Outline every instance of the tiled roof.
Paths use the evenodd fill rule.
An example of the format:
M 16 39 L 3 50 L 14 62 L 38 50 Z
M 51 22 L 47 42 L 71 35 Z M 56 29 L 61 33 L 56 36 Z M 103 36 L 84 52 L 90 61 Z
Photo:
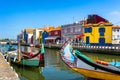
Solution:
M 88 23 L 90 24 L 84 24 L 84 27 L 93 26 L 97 26 L 101 24 L 106 25 L 112 25 L 112 23 L 108 22 L 100 22 L 96 24 Z
M 112 28 L 120 28 L 120 26 L 112 26 Z

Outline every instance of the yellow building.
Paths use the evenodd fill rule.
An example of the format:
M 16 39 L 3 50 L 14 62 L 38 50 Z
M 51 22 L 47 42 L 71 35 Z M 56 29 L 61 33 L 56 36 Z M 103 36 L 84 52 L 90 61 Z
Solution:
M 101 23 L 93 24 L 85 24 L 84 27 L 84 32 L 85 36 L 84 37 L 84 41 L 86 44 L 87 45 L 95 45 L 104 46 L 108 46 L 112 44 L 112 24 L 111 23 L 99 22 Z
M 38 40 L 41 45 L 42 43 L 42 34 L 44 30 L 43 28 L 39 28 L 38 30 L 39 30 L 38 34 L 39 34 Z

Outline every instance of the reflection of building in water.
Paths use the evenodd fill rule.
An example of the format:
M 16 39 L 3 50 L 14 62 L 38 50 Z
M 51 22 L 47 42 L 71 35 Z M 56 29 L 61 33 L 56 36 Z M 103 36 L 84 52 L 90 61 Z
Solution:
M 39 73 L 42 71 L 42 68 L 40 68 L 34 67 L 36 68 L 32 67 L 21 67 L 14 65 L 14 67 L 16 71 L 17 72 L 20 79 L 21 80 L 45 80 L 45 77 L 41 74 L 43 73 Z

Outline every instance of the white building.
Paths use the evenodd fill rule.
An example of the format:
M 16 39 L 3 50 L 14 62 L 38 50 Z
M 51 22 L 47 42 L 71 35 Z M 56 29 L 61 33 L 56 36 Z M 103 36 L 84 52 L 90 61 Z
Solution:
M 33 35 L 34 34 L 28 33 L 28 44 L 31 44 L 31 39 Z
M 112 31 L 112 44 L 120 44 L 120 26 L 113 26 Z
M 38 44 L 39 44 L 40 32 L 43 32 L 45 30 L 41 29 L 37 28 L 39 29 L 34 29 L 33 34 L 33 44 L 37 45 Z

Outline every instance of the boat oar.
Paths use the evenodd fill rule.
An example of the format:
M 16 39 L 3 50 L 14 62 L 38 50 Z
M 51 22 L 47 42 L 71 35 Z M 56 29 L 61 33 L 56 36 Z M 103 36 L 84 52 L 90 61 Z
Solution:
M 18 43 L 18 58 L 17 62 L 20 62 L 21 60 L 20 49 L 20 43 Z

